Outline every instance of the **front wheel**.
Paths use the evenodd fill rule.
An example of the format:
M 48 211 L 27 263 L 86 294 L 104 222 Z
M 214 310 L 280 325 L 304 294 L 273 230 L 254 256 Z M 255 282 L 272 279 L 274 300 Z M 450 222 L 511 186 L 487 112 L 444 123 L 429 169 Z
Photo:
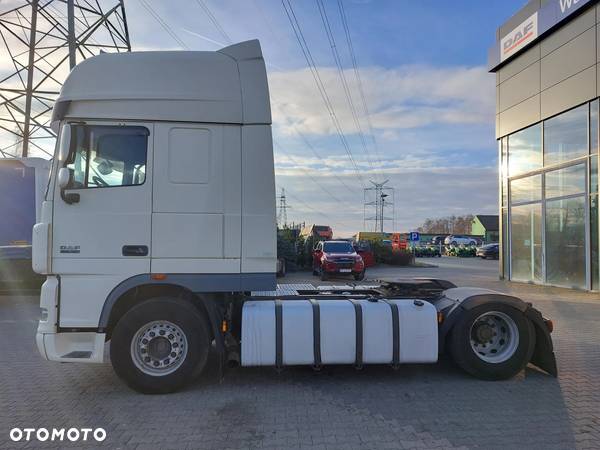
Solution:
M 530 360 L 535 346 L 535 331 L 532 324 L 521 311 L 507 305 L 491 302 L 463 312 L 453 329 L 450 338 L 450 348 L 454 361 L 465 371 L 478 378 L 488 380 L 499 380 L 511 378 L 520 372 Z
M 360 281 L 364 280 L 365 276 L 365 270 L 362 271 L 354 274 L 354 278 L 356 281 Z
M 207 360 L 210 341 L 207 321 L 193 305 L 181 299 L 161 297 L 147 300 L 137 305 L 124 314 L 118 322 L 113 332 L 110 347 L 111 362 L 116 373 L 128 385 L 139 392 L 151 394 L 162 394 L 176 391 L 190 381 L 194 374 L 203 370 Z

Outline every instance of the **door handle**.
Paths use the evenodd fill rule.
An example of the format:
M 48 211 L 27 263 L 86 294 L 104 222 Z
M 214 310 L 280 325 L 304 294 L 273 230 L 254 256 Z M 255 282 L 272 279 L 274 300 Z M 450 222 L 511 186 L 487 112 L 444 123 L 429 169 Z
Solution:
M 147 256 L 148 254 L 148 246 L 144 245 L 124 245 L 122 248 L 122 252 L 123 256 Z

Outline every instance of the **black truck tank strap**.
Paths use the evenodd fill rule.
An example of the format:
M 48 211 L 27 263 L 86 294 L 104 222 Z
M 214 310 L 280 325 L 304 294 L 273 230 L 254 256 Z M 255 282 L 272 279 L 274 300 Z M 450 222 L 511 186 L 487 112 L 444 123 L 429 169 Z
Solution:
M 276 336 L 276 368 L 281 369 L 283 365 L 283 359 L 282 355 L 283 349 L 283 341 L 282 306 L 282 301 L 278 299 L 275 302 L 275 314 Z
M 309 299 L 312 306 L 313 318 L 313 340 L 314 362 L 314 366 L 320 367 L 322 363 L 321 358 L 321 351 L 320 318 L 320 307 L 318 302 L 314 299 Z
M 400 363 L 400 326 L 399 309 L 397 304 L 391 302 L 386 299 L 382 300 L 389 305 L 391 309 L 392 315 L 393 337 L 393 355 L 392 366 L 397 367 Z
M 351 299 L 349 300 L 353 305 L 355 310 L 356 334 L 356 347 L 355 366 L 358 368 L 362 368 L 363 364 L 363 320 L 362 307 L 360 303 L 356 300 Z

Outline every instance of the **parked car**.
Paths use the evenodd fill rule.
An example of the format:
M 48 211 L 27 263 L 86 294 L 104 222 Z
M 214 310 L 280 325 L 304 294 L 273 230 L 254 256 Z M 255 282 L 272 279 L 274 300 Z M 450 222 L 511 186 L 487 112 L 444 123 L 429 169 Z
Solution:
M 355 250 L 352 244 L 347 241 L 324 241 L 316 243 L 313 253 L 313 274 L 321 276 L 321 280 L 325 281 L 330 276 L 336 274 L 344 274 L 353 275 L 356 281 L 364 279 L 365 273 L 365 265 L 361 256 Z
M 354 243 L 354 248 L 356 252 L 360 255 L 364 262 L 365 268 L 372 267 L 376 265 L 376 261 L 374 252 L 369 241 L 362 241 Z
M 446 237 L 445 235 L 443 235 L 433 236 L 430 242 L 431 244 L 436 245 L 444 244 L 444 241 Z
M 446 245 L 477 245 L 477 240 L 473 238 L 465 236 L 459 235 L 450 235 L 445 238 L 444 243 Z
M 482 246 L 477 249 L 476 256 L 480 257 L 483 259 L 491 258 L 494 259 L 499 259 L 499 243 L 491 243 Z

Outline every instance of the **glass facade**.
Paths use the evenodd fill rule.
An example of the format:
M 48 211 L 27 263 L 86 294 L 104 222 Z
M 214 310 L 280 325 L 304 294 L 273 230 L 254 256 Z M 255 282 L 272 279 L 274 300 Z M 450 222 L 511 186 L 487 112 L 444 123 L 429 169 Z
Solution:
M 541 203 L 533 204 L 514 206 L 511 212 L 512 217 L 510 231 L 512 241 L 511 252 L 511 257 L 512 279 L 518 281 L 531 281 L 538 282 L 542 280 L 542 210 Z
M 588 154 L 588 105 L 584 105 L 567 112 L 566 112 L 544 122 L 544 147 L 543 158 L 545 166 L 571 160 Z
M 600 267 L 599 236 L 600 232 L 598 172 L 600 129 L 600 102 L 596 100 L 570 110 L 501 139 L 499 148 L 501 180 L 499 184 L 500 190 L 502 257 L 501 274 L 511 280 L 585 289 L 600 290 Z

